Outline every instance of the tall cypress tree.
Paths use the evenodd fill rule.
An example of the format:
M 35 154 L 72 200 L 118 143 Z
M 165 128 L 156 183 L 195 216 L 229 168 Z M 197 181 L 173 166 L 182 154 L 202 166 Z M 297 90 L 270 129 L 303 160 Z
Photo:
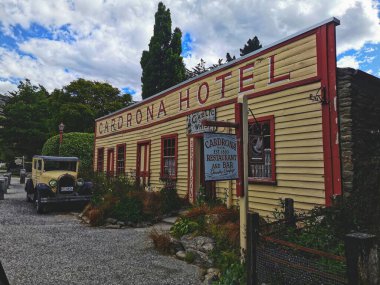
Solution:
M 171 19 L 170 10 L 160 1 L 155 17 L 154 33 L 150 40 L 148 51 L 143 51 L 140 63 L 142 68 L 142 98 L 144 99 L 149 97 L 178 83 L 182 82 L 185 78 L 185 66 L 181 54 L 182 50 L 181 43 L 182 34 L 179 28 L 176 28 L 172 34 L 171 29 Z
M 249 53 L 261 48 L 262 46 L 257 36 L 253 36 L 255 37 L 253 39 L 249 39 L 242 49 L 240 49 L 240 56 L 243 56 Z

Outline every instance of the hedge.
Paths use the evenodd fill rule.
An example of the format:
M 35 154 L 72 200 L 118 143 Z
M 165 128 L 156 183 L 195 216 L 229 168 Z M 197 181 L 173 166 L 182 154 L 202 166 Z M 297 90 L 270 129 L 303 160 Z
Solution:
M 85 133 L 73 132 L 71 133 L 63 133 L 63 140 L 61 146 L 59 143 L 59 135 L 54 136 L 48 139 L 45 143 L 42 149 L 42 155 L 57 156 L 75 156 L 81 159 L 81 170 L 88 170 L 92 168 L 93 154 L 94 134 L 90 133 Z

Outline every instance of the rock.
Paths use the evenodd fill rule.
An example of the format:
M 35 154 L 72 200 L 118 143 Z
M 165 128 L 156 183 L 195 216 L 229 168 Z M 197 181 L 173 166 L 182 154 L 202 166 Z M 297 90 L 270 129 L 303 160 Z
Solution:
M 183 247 L 181 242 L 179 240 L 172 237 L 170 237 L 170 240 L 171 246 L 176 252 L 181 251 L 185 250 L 184 249 L 184 247 Z
M 220 271 L 219 269 L 215 268 L 209 268 L 208 270 L 207 268 L 207 273 L 216 273 L 214 274 L 219 275 Z
M 176 253 L 176 257 L 182 260 L 184 260 L 186 256 L 186 252 L 184 251 L 179 251 Z
M 121 221 L 117 221 L 117 225 L 122 226 L 120 227 L 125 226 L 125 222 Z
M 186 252 L 192 252 L 195 257 L 194 264 L 208 268 L 213 265 L 213 260 L 209 257 L 209 253 L 214 249 L 215 243 L 213 239 L 208 237 L 198 236 L 195 237 L 190 234 L 189 235 L 185 235 L 181 238 L 181 242 Z
M 107 224 L 116 224 L 117 222 L 117 220 L 112 218 L 107 218 L 106 221 Z
M 203 267 L 208 268 L 213 266 L 213 261 L 209 256 L 209 255 L 203 252 L 191 249 L 186 250 L 186 252 L 192 252 L 194 256 L 194 260 L 192 263 L 199 266 Z
M 127 224 L 128 227 L 135 227 L 136 225 L 136 224 L 130 221 L 128 221 Z
M 106 224 L 105 228 L 110 229 L 120 229 L 120 225 L 116 224 Z
M 212 283 L 216 281 L 219 279 L 217 275 L 213 272 L 209 273 L 208 272 L 205 276 L 205 278 L 203 282 L 203 284 L 208 285 L 214 284 Z
M 191 249 L 198 251 L 205 252 L 203 253 L 208 253 L 214 249 L 215 245 L 215 243 L 213 239 L 208 237 L 198 236 L 194 237 L 190 234 L 186 235 L 184 235 L 181 239 L 182 244 L 186 250 Z
M 90 221 L 88 217 L 85 216 L 82 218 L 83 222 L 84 222 L 88 224 L 90 223 Z

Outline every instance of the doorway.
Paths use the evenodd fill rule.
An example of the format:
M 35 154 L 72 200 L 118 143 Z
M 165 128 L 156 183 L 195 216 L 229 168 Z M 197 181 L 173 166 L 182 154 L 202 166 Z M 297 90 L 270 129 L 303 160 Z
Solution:
M 137 150 L 136 171 L 136 180 L 139 184 L 140 185 L 144 187 L 149 185 L 150 173 L 150 141 L 145 141 L 141 142 L 138 142 L 137 146 Z
M 191 138 L 192 142 L 192 146 L 189 150 L 192 154 L 189 156 L 193 158 L 193 162 L 194 167 L 191 167 L 192 172 L 190 175 L 189 179 L 192 179 L 193 183 L 190 184 L 193 185 L 193 189 L 189 189 L 189 191 L 193 191 L 193 202 L 197 201 L 197 196 L 201 194 L 200 189 L 203 189 L 204 198 L 206 202 L 215 202 L 217 197 L 216 196 L 216 181 L 205 181 L 204 169 L 204 154 L 203 133 L 202 135 L 198 135 Z

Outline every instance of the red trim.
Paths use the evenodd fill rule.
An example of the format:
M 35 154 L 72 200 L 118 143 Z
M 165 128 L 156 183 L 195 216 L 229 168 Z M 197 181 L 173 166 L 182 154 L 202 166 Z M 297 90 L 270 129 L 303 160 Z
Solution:
M 275 149 L 275 119 L 274 115 L 267 115 L 269 116 L 264 116 L 257 118 L 256 117 L 257 122 L 261 122 L 268 121 L 270 122 L 270 137 L 271 143 L 270 141 L 271 153 L 271 171 L 272 175 L 271 179 L 261 179 L 249 178 L 249 182 L 252 183 L 268 183 L 275 184 L 276 182 L 276 170 Z M 248 121 L 250 125 L 251 124 L 255 122 L 254 119 L 249 119 Z
M 116 147 L 116 175 L 125 174 L 126 162 L 126 143 L 121 143 L 123 144 L 117 144 Z M 123 157 L 124 161 L 124 167 L 121 173 L 119 170 L 118 167 L 118 160 L 119 148 L 122 148 L 120 147 L 124 147 L 124 159 Z
M 183 117 L 193 113 L 201 111 L 228 105 L 233 104 L 237 102 L 237 98 L 233 98 L 225 101 L 220 102 L 206 106 L 201 107 L 193 109 L 152 123 L 141 126 L 137 126 L 129 129 L 117 132 L 110 133 L 102 136 L 98 136 L 98 138 L 104 138 L 112 136 L 116 134 L 121 134 L 130 132 L 135 130 L 139 130 L 151 127 L 160 124 L 171 121 L 175 119 Z M 254 98 L 261 96 L 278 92 L 292 88 L 305 85 L 314 83 L 320 81 L 320 78 L 317 76 L 291 83 L 290 83 L 272 88 L 255 93 L 246 95 L 249 99 Z
M 97 149 L 97 153 L 96 166 L 96 171 L 101 172 L 103 172 L 104 168 L 104 147 L 101 147 Z M 99 162 L 99 155 L 101 151 L 102 153 L 102 159 L 101 168 L 99 168 L 100 163 Z
M 329 82 L 328 87 L 328 92 L 329 96 L 328 99 L 330 103 L 330 132 L 331 138 L 332 160 L 333 177 L 332 181 L 333 185 L 333 195 L 341 195 L 342 193 L 341 175 L 340 154 L 339 137 L 338 114 L 338 108 L 336 90 L 336 49 L 335 42 L 336 44 L 335 31 L 335 24 L 327 24 L 327 36 L 328 62 L 327 62 L 329 71 L 328 74 L 328 78 Z
M 102 117 L 95 120 L 98 121 L 103 120 L 110 117 L 138 108 L 140 108 L 140 105 L 145 104 L 159 99 L 169 94 L 177 91 L 204 79 L 210 77 L 215 74 L 234 67 L 256 58 L 260 57 L 264 54 L 269 53 L 272 51 L 309 36 L 316 33 L 319 28 L 317 27 L 313 29 L 297 36 L 287 40 L 280 43 L 246 58 L 244 60 L 238 61 L 235 64 L 227 66 L 224 68 L 219 69 L 205 75 L 197 77 L 195 79 L 177 87 L 171 90 L 169 90 L 157 96 L 154 96 L 144 100 L 141 104 L 134 106 L 133 105 L 129 108 L 122 109 L 119 111 Z M 273 94 L 273 91 L 269 92 Z
M 319 28 L 317 35 L 318 43 L 317 49 L 318 67 L 318 71 L 321 76 L 321 86 L 325 96 L 329 103 L 322 105 L 322 116 L 323 138 L 325 186 L 325 202 L 327 206 L 331 206 L 333 195 L 338 195 L 342 194 L 341 179 L 340 150 L 338 140 L 338 117 L 336 97 L 336 61 L 335 38 L 335 23 L 330 23 Z
M 151 140 L 143 140 L 137 142 L 137 148 L 136 167 L 136 178 L 139 182 L 139 177 L 143 177 L 145 184 L 145 178 L 147 178 L 147 184 L 149 184 L 150 180 L 150 166 L 151 146 Z M 142 176 L 140 175 L 141 161 L 141 147 L 145 145 L 146 146 L 144 150 L 144 170 L 145 170 Z M 149 147 L 149 161 L 147 161 L 148 157 L 147 156 L 147 147 Z
M 114 175 L 114 171 L 115 159 L 114 148 L 108 148 L 107 151 L 107 175 L 113 176 Z M 112 154 L 112 165 L 111 162 L 111 152 Z
M 169 135 L 165 135 L 161 136 L 161 154 L 160 159 L 161 157 L 160 170 L 160 177 L 163 178 L 177 179 L 178 159 L 178 134 L 167 134 Z M 172 177 L 167 177 L 163 176 L 164 170 L 164 158 L 163 160 L 164 152 L 164 141 L 167 139 L 174 139 L 175 141 L 175 175 Z
M 236 181 L 236 194 L 239 198 L 244 196 L 244 157 L 242 154 L 243 150 L 242 140 L 243 140 L 242 116 L 242 103 L 235 103 L 235 121 L 238 126 L 239 126 L 236 130 L 237 143 L 238 163 L 238 174 L 239 178 Z
M 93 171 L 97 171 L 97 159 L 95 160 L 96 155 L 97 155 L 96 151 L 96 147 L 97 131 L 97 122 L 95 122 L 94 127 L 94 134 L 93 151 Z
M 190 138 L 188 135 L 187 139 L 188 143 L 188 152 L 187 150 L 188 156 L 188 160 L 187 158 L 188 163 L 187 184 L 187 194 L 189 198 L 190 194 L 190 166 Z

